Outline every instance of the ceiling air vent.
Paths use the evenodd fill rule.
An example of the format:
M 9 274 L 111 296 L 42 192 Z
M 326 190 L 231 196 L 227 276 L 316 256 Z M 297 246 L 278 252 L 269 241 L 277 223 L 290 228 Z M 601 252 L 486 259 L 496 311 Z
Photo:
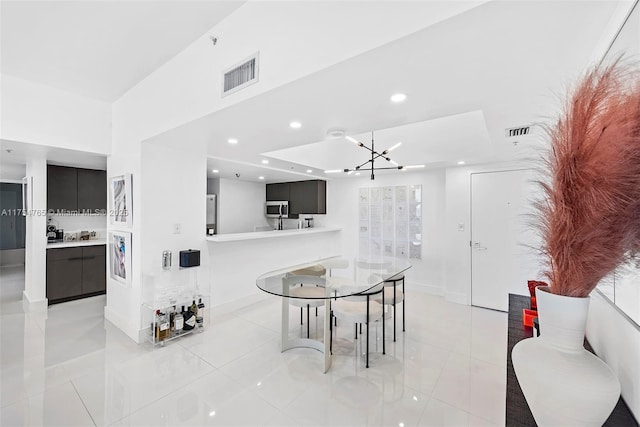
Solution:
M 258 81 L 259 59 L 259 53 L 256 53 L 241 63 L 233 66 L 225 71 L 223 75 L 223 86 L 222 95 L 223 97 L 238 91 Z
M 505 131 L 505 136 L 508 137 L 514 137 L 528 135 L 531 133 L 531 126 L 520 126 L 522 127 L 511 128 L 507 128 Z

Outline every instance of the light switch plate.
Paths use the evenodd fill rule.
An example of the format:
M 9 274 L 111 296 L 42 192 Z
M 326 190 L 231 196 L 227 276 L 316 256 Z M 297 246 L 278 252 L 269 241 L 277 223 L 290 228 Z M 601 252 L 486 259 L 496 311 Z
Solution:
M 173 234 L 180 234 L 181 232 L 181 224 L 179 223 L 175 223 L 173 227 Z
M 463 223 L 458 223 L 458 231 L 462 232 L 463 231 L 465 230 L 465 224 Z

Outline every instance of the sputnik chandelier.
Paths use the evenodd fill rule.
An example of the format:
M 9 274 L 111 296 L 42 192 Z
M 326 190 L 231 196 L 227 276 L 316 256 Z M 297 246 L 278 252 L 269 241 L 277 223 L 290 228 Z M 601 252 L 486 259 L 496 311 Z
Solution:
M 417 165 L 401 166 L 387 155 L 398 147 L 403 143 L 399 142 L 380 153 L 375 151 L 374 138 L 374 133 L 371 131 L 371 149 L 363 143 L 350 136 L 344 137 L 358 146 L 363 148 L 369 151 L 371 155 L 370 159 L 352 169 L 348 169 L 326 170 L 325 173 L 336 173 L 343 172 L 349 175 L 355 172 L 357 176 L 360 171 L 371 171 L 371 180 L 375 180 L 375 170 L 388 170 L 392 169 L 399 170 L 405 170 L 415 168 L 423 168 L 425 165 Z M 377 167 L 375 165 L 375 160 L 379 159 L 380 157 L 395 166 Z M 368 168 L 363 167 L 370 164 Z

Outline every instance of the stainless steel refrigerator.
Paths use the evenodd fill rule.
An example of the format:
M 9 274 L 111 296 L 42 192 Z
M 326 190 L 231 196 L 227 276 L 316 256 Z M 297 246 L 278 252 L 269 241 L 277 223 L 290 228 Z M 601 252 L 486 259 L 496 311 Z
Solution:
M 206 197 L 206 210 L 207 208 L 206 217 L 206 235 L 213 235 L 217 233 L 216 221 L 217 219 L 217 198 L 215 194 L 207 194 Z

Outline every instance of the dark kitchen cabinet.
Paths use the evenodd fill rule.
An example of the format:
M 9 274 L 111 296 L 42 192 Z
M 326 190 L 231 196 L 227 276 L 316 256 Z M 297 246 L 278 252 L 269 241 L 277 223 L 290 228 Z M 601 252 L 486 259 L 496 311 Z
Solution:
M 82 268 L 83 267 L 82 248 L 78 247 L 73 248 L 47 249 L 46 294 L 50 304 L 62 300 L 69 300 L 82 294 Z
M 76 168 L 48 165 L 47 172 L 47 209 L 72 211 L 77 209 L 77 181 L 78 177 Z
M 290 183 L 274 183 L 272 184 L 266 184 L 266 201 L 290 201 Z
M 290 193 L 289 206 L 290 214 L 296 215 L 303 214 L 326 214 L 326 181 L 320 180 L 312 180 L 308 181 L 290 182 Z
M 107 184 L 106 171 L 87 169 L 82 169 L 52 165 L 48 165 L 47 178 L 47 209 L 71 211 L 84 210 L 95 212 L 97 210 L 106 209 L 107 205 Z
M 83 247 L 82 274 L 82 294 L 93 294 L 97 292 L 102 292 L 106 291 L 106 245 L 93 246 Z
M 289 218 L 298 218 L 299 214 L 326 214 L 326 181 L 322 180 L 311 180 L 307 181 L 301 181 L 270 184 L 266 184 L 266 201 L 289 201 Z
M 93 211 L 101 209 L 106 209 L 107 205 L 107 182 L 106 171 L 87 169 L 77 169 L 77 209 L 82 210 L 89 210 Z
M 106 245 L 101 245 L 53 249 L 47 249 L 46 292 L 49 304 L 57 303 L 105 293 L 106 289 Z

